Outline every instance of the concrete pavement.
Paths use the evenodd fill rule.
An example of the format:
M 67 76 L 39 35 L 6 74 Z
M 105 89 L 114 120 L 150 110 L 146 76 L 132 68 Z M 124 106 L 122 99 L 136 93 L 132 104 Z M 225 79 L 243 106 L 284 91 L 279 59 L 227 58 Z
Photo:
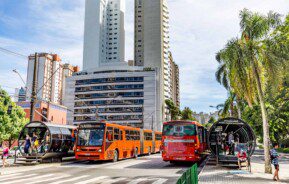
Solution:
M 260 184 L 275 184 L 273 183 L 288 184 L 289 182 L 289 154 L 284 154 L 280 159 L 280 176 L 281 182 L 276 182 L 272 180 L 273 176 L 272 174 L 264 174 L 264 156 L 262 150 L 256 150 L 255 154 L 253 155 L 251 164 L 252 166 L 252 173 L 249 173 L 244 167 L 241 171 L 213 165 L 206 165 L 202 171 L 199 176 L 199 184 L 243 184 L 247 183 Z M 274 173 L 274 167 L 273 170 Z
M 81 184 L 90 183 L 97 183 L 108 184 L 112 183 L 119 184 L 175 184 L 177 180 L 185 170 L 186 170 L 193 164 L 179 165 L 172 165 L 167 162 L 163 162 L 161 156 L 158 154 L 154 155 L 125 160 L 114 163 L 110 162 L 97 162 L 93 163 L 87 162 L 70 162 L 64 163 L 44 164 L 33 166 L 25 166 L 2 169 L 0 179 L 0 184 L 21 183 L 39 183 L 43 184 L 50 183 L 56 184 L 61 183 L 77 183 Z

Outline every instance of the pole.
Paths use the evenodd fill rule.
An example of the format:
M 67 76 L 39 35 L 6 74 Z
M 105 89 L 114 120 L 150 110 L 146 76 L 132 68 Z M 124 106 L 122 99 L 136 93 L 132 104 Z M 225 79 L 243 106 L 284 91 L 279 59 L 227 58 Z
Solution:
M 34 111 L 35 107 L 34 107 L 36 99 L 37 77 L 37 73 L 38 59 L 38 55 L 39 54 L 35 53 L 35 59 L 33 73 L 32 89 L 31 97 L 30 114 L 30 121 L 31 123 L 34 119 Z
M 144 104 L 142 104 L 142 128 L 144 128 Z
M 154 116 L 152 114 L 152 130 L 154 130 Z

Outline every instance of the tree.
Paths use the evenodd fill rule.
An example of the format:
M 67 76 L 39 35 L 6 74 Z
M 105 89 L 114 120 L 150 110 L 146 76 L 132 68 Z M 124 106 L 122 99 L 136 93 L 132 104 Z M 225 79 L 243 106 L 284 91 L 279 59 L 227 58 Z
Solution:
M 216 121 L 214 117 L 213 116 L 211 117 L 210 118 L 206 124 L 204 126 L 209 129 Z
M 188 107 L 185 107 L 181 113 L 181 116 L 182 120 L 187 120 L 196 121 L 196 117 L 195 119 L 192 114 L 193 114 L 192 110 Z
M 218 111 L 218 115 L 223 118 L 230 117 L 242 118 L 241 117 L 241 107 L 240 100 L 237 100 L 237 98 L 236 94 L 231 91 L 229 91 L 229 93 L 228 97 L 224 103 L 222 104 L 217 105 L 216 107 Z
M 265 103 L 264 92 L 267 88 L 274 89 L 279 84 L 283 77 L 286 60 L 288 62 L 288 46 L 282 42 L 278 36 L 271 36 L 272 31 L 281 23 L 280 16 L 278 13 L 269 12 L 267 16 L 261 15 L 257 13 L 253 13 L 246 9 L 245 9 L 240 12 L 240 25 L 242 34 L 240 38 L 234 38 L 229 41 L 224 49 L 217 53 L 216 57 L 221 66 L 225 66 L 228 74 L 227 78 L 229 79 L 230 86 L 239 98 L 245 99 L 250 107 L 253 107 L 253 103 L 260 105 L 263 125 L 264 148 L 265 162 L 265 173 L 271 173 L 272 171 L 270 162 L 269 145 L 269 130 L 268 115 Z
M 21 130 L 28 121 L 25 117 L 25 113 L 23 109 L 15 104 L 15 103 L 11 101 L 11 99 L 7 93 L 8 92 L 6 92 L 0 88 L 0 144 L 4 141 L 8 141 L 9 143 L 9 147 L 11 147 L 13 141 L 17 139 Z M 10 106 L 11 110 L 11 114 L 8 110 Z
M 165 100 L 165 102 L 167 106 L 167 107 L 169 110 L 171 117 L 172 120 L 177 120 L 179 115 L 180 115 L 180 111 L 178 107 L 174 105 L 176 104 L 172 103 L 174 102 L 170 100 Z

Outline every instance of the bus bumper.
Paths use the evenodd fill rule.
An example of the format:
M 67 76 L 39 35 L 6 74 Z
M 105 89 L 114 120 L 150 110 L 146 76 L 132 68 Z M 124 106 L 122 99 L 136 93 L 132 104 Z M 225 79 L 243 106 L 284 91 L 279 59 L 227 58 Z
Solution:
M 185 161 L 190 162 L 197 162 L 201 160 L 201 157 L 197 156 L 193 155 L 195 156 L 163 156 L 163 161 L 176 161 L 187 162 Z
M 88 160 L 93 161 L 104 160 L 104 158 L 99 154 L 81 153 L 83 154 L 76 154 L 75 157 L 77 160 Z

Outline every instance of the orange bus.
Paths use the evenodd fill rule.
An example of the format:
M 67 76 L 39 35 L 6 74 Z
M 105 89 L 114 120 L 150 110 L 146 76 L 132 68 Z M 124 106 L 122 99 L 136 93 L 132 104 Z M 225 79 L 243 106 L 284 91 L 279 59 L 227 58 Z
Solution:
M 76 146 L 75 155 L 76 159 L 81 160 L 111 160 L 115 162 L 122 159 L 131 158 L 135 158 L 139 155 L 149 154 L 158 152 L 160 145 L 160 140 L 156 141 L 156 135 L 160 135 L 162 132 L 155 132 L 151 130 L 146 130 L 138 128 L 103 122 L 96 122 L 92 123 L 88 123 L 80 124 L 78 128 L 76 139 Z M 156 146 L 159 146 L 157 149 Z
M 193 121 L 171 121 L 163 123 L 162 142 L 162 157 L 164 161 L 176 162 L 177 161 L 189 161 L 196 162 L 200 161 L 202 157 L 201 153 L 207 150 L 208 145 L 207 144 L 207 130 L 200 123 Z

